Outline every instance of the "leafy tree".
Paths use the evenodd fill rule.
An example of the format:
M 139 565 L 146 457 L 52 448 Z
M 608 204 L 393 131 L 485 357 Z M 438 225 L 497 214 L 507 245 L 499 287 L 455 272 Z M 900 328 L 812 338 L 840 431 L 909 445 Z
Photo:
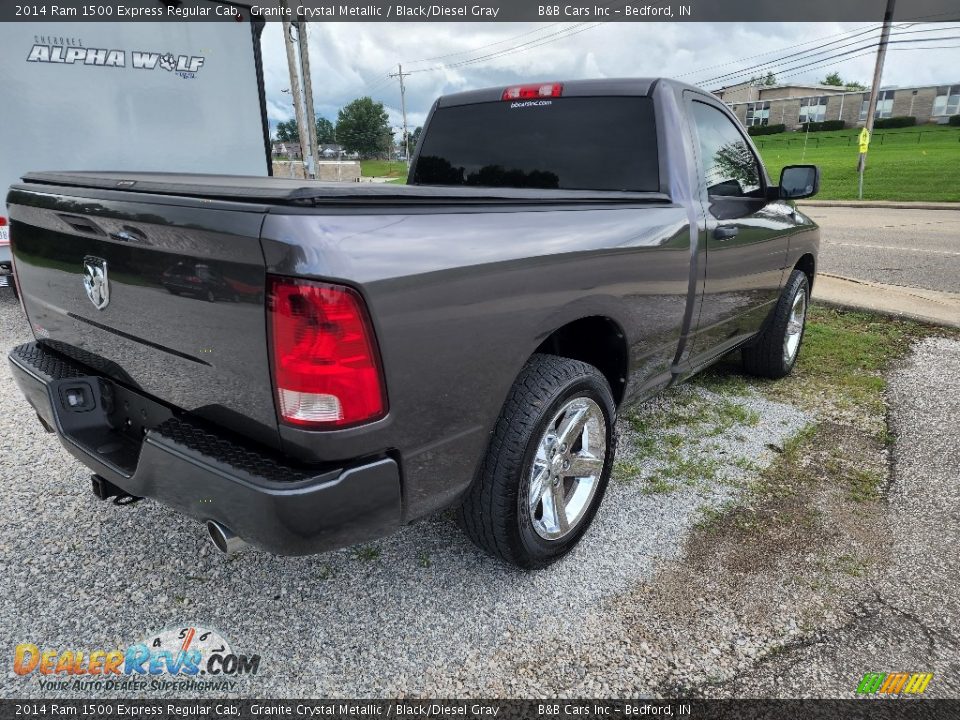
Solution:
M 299 142 L 299 132 L 296 121 L 291 119 L 292 120 L 278 122 L 276 128 L 276 140 L 283 142 Z
M 336 137 L 347 152 L 357 152 L 364 156 L 373 156 L 388 151 L 391 145 L 392 132 L 388 123 L 388 117 L 382 103 L 375 102 L 369 97 L 362 97 L 351 102 L 339 111 L 336 128 Z
M 839 73 L 837 72 L 832 72 L 826 76 L 824 80 L 822 80 L 821 84 L 830 86 L 843 87 L 844 83 Z
M 856 81 L 844 81 L 838 72 L 832 72 L 825 77 L 820 84 L 837 87 L 842 87 L 849 90 L 866 90 L 866 86 Z
M 318 145 L 329 144 L 336 144 L 336 132 L 333 123 L 329 120 L 323 117 L 316 118 L 316 133 Z
M 758 76 L 752 76 L 750 80 L 750 85 L 755 85 L 772 86 L 777 84 L 777 78 L 775 73 L 767 71 L 766 75 Z
M 422 126 L 418 126 L 411 134 L 410 132 L 409 140 L 411 154 L 414 151 L 419 140 L 423 130 Z
M 720 147 L 713 158 L 716 178 L 707 178 L 708 184 L 713 184 L 719 181 L 734 180 L 738 182 L 741 188 L 757 185 L 757 171 L 756 160 L 745 142 L 739 140 Z

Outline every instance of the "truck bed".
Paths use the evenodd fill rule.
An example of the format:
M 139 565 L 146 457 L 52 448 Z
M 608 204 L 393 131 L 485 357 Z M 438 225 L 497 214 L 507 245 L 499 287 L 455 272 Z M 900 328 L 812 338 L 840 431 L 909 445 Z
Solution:
M 235 438 L 237 444 L 284 457 L 287 462 L 327 468 L 388 453 L 404 458 L 409 500 L 405 517 L 417 518 L 451 502 L 461 493 L 519 368 L 553 328 L 588 314 L 610 316 L 620 327 L 635 326 L 645 343 L 634 359 L 653 377 L 669 373 L 689 292 L 690 235 L 687 209 L 661 194 L 355 184 L 340 185 L 271 178 L 95 172 L 30 174 L 9 193 L 11 231 L 24 304 L 39 346 L 188 423 Z M 374 328 L 385 379 L 388 416 L 367 425 L 318 433 L 279 422 L 270 365 L 269 280 L 276 277 L 301 278 L 351 287 L 363 297 Z M 98 267 L 109 282 L 108 304 L 85 286 Z M 133 430 L 154 431 L 154 419 L 133 414 Z
M 369 204 L 386 205 L 492 203 L 531 204 L 583 203 L 587 204 L 669 202 L 670 197 L 662 193 L 435 186 L 364 183 L 331 183 L 285 178 L 250 176 L 162 173 L 95 172 L 34 172 L 23 176 L 24 184 L 85 188 L 241 202 L 293 205 L 359 205 Z

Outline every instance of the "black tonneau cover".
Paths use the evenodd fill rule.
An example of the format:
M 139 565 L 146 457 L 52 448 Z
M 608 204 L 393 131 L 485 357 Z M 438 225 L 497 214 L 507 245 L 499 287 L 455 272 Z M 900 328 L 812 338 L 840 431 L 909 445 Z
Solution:
M 75 187 L 246 202 L 310 205 L 331 204 L 452 204 L 496 202 L 518 204 L 592 203 L 625 203 L 670 202 L 670 197 L 662 193 L 638 192 L 423 186 L 364 183 L 333 183 L 273 177 L 164 173 L 98 172 L 33 172 L 24 176 L 25 189 L 36 190 L 36 185 Z

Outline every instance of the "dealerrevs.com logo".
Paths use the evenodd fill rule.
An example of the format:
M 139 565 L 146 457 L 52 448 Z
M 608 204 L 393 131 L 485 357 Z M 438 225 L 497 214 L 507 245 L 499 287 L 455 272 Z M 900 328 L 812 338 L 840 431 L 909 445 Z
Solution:
M 13 669 L 18 676 L 37 678 L 42 690 L 82 690 L 129 691 L 133 690 L 232 691 L 237 689 L 239 678 L 257 674 L 260 668 L 260 655 L 237 654 L 218 632 L 197 626 L 169 628 L 122 649 L 110 650 L 88 650 L 43 648 L 33 643 L 19 643 L 14 651 Z

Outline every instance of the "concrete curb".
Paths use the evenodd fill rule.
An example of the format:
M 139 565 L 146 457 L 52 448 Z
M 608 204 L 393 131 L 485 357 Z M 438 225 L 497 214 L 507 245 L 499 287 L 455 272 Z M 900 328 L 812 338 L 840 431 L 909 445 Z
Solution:
M 907 318 L 937 325 L 960 328 L 960 294 L 869 282 L 822 273 L 817 275 L 814 285 L 813 299 L 818 302 L 846 309 L 869 311 L 900 318 Z
M 797 202 L 802 207 L 828 207 L 873 208 L 898 209 L 949 210 L 960 210 L 960 202 L 938 202 L 890 201 L 868 200 L 863 201 L 851 200 L 812 200 Z

